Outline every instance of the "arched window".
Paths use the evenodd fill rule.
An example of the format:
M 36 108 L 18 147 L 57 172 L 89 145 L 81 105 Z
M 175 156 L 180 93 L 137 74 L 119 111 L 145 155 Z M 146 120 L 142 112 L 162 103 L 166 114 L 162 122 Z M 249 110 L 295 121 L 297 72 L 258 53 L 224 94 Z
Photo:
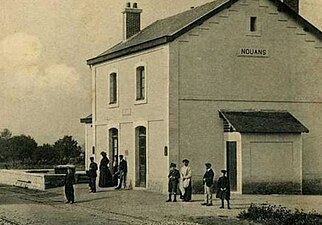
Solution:
M 146 159 L 146 128 L 142 126 L 140 126 L 135 129 L 136 143 L 136 186 L 139 187 L 146 187 L 146 170 L 147 172 L 146 164 L 147 166 Z
M 110 162 L 111 160 L 112 170 L 113 173 L 117 171 L 118 161 L 119 150 L 118 147 L 118 129 L 114 128 L 110 128 L 112 129 L 109 129 L 109 156 L 111 157 Z
M 115 104 L 117 101 L 117 75 L 116 73 L 112 73 L 109 75 L 110 89 L 110 104 Z
M 138 66 L 136 70 L 136 100 L 144 100 L 145 98 L 145 90 L 146 92 L 145 83 L 145 67 L 143 66 Z

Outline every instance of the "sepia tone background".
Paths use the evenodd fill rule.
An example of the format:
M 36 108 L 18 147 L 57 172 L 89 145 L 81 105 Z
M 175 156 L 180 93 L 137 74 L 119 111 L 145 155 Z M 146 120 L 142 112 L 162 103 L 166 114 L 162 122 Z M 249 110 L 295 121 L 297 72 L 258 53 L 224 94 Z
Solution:
M 12 131 L 14 135 L 23 134 L 33 136 L 38 143 L 51 143 L 66 134 L 74 136 L 80 143 L 84 142 L 83 125 L 79 123 L 79 118 L 84 117 L 91 113 L 91 74 L 85 60 L 97 55 L 122 40 L 122 12 L 127 0 L 98 0 L 94 1 L 64 0 L 0 0 L 0 17 L 1 21 L 0 28 L 0 106 L 0 130 L 6 128 Z M 139 7 L 143 9 L 142 18 L 142 28 L 159 19 L 187 10 L 191 7 L 200 5 L 211 0 L 137 0 Z M 300 14 L 322 30 L 322 0 L 300 0 Z

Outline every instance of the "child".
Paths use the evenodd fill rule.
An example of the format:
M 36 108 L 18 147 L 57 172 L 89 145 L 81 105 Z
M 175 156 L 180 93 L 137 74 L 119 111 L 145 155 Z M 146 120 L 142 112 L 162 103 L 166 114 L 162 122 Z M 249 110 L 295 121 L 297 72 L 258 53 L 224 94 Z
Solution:
M 178 169 L 176 169 L 176 165 L 175 163 L 171 163 L 170 165 L 170 169 L 168 177 L 169 178 L 168 185 L 169 199 L 165 202 L 171 202 L 171 197 L 172 193 L 174 195 L 174 199 L 173 202 L 174 202 L 178 201 L 176 199 L 177 190 L 180 176 L 180 173 Z
M 212 190 L 214 175 L 214 173 L 211 167 L 211 165 L 210 163 L 206 163 L 205 165 L 206 167 L 206 171 L 203 177 L 204 190 L 205 198 L 205 202 L 200 205 L 212 206 Z
M 75 175 L 71 168 L 69 167 L 67 167 L 67 174 L 65 176 L 65 195 L 67 200 L 66 203 L 68 203 L 73 204 L 75 199 L 74 193 L 74 189 L 73 185 L 75 181 Z
M 220 208 L 224 208 L 224 200 L 228 201 L 227 202 L 228 209 L 231 209 L 229 204 L 230 196 L 230 185 L 229 180 L 226 175 L 227 170 L 221 170 L 222 174 L 223 174 L 218 180 L 218 189 L 216 197 L 221 199 L 221 202 L 222 204 Z

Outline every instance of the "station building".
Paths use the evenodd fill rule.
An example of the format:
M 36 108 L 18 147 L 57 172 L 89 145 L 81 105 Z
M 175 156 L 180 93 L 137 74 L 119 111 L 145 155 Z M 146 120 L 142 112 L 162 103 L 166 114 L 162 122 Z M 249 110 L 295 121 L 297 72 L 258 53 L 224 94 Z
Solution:
M 167 177 L 169 165 L 172 161 L 180 167 L 182 159 L 188 158 L 193 171 L 193 185 L 196 190 L 200 188 L 206 161 L 212 164 L 218 178 L 221 169 L 227 169 L 233 191 L 240 193 L 303 193 L 322 190 L 322 73 L 322 32 L 300 16 L 298 10 L 298 0 L 281 1 L 277 0 L 216 0 L 206 4 L 155 22 L 141 30 L 140 25 L 141 9 L 135 4 L 128 3 L 124 11 L 124 40 L 101 54 L 87 61 L 92 73 L 92 115 L 81 120 L 86 124 L 87 134 L 86 151 L 87 159 L 92 155 L 99 161 L 101 151 L 107 151 L 112 164 L 116 156 L 123 154 L 129 164 L 128 185 L 134 188 L 143 188 L 167 193 Z

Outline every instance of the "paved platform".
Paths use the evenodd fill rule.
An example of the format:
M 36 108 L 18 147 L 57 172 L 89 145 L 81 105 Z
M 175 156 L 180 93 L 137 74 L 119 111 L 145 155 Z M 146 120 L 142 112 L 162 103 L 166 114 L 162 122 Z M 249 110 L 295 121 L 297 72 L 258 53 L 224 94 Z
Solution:
M 193 195 L 193 200 L 190 202 L 166 202 L 167 196 L 157 193 L 140 190 L 115 190 L 111 188 L 103 189 L 99 189 L 97 193 L 89 193 L 88 188 L 86 184 L 78 184 L 76 187 L 76 203 L 71 205 L 69 204 L 64 204 L 63 188 L 56 188 L 45 191 L 36 191 L 14 187 L 4 186 L 0 187 L 0 224 L 35 224 L 39 225 L 64 224 L 91 224 L 89 225 L 98 224 L 163 224 L 167 225 L 176 224 L 241 224 L 253 224 L 246 221 L 239 221 L 236 218 L 240 211 L 247 209 L 251 203 L 267 203 L 285 206 L 291 209 L 302 209 L 306 211 L 316 211 L 322 214 L 322 196 L 286 195 L 241 195 L 233 194 L 231 202 L 232 209 L 219 209 L 220 203 L 218 199 L 214 199 L 214 206 L 207 207 L 200 204 L 203 202 L 203 195 Z

